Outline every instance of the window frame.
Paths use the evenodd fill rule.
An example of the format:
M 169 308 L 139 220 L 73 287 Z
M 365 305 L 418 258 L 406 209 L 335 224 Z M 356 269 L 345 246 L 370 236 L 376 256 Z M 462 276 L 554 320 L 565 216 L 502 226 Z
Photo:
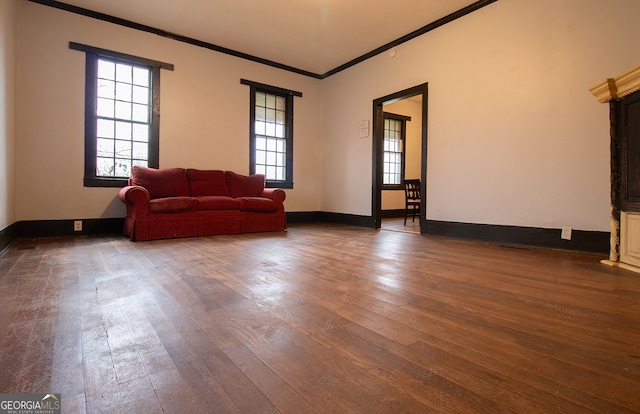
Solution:
M 383 157 L 382 170 L 382 174 L 383 180 L 381 189 L 386 190 L 404 190 L 404 186 L 406 163 L 406 125 L 407 121 L 412 121 L 410 116 L 401 115 L 388 112 L 383 112 L 383 149 L 382 153 Z M 384 120 L 391 119 L 401 122 L 401 135 L 400 140 L 402 144 L 401 149 L 401 154 L 400 183 L 396 184 L 384 184 L 384 179 L 385 169 L 384 154 L 388 151 L 384 151 Z
M 147 166 L 151 168 L 159 168 L 159 132 L 160 110 L 160 69 L 174 70 L 174 65 L 122 53 L 71 42 L 69 44 L 70 49 L 77 50 L 85 52 L 85 117 L 84 140 L 85 145 L 84 158 L 84 187 L 122 187 L 128 185 L 128 177 L 106 177 L 97 175 L 97 73 L 98 59 L 103 58 L 123 62 L 130 65 L 148 68 L 151 72 L 150 87 L 151 93 L 148 153 Z
M 285 141 L 286 145 L 285 168 L 285 180 L 278 180 L 266 179 L 266 188 L 276 188 L 293 189 L 293 143 L 294 113 L 293 109 L 294 105 L 294 96 L 302 97 L 302 93 L 286 89 L 264 84 L 243 79 L 241 79 L 241 84 L 250 86 L 250 128 L 249 135 L 250 139 L 249 152 L 249 170 L 250 174 L 256 174 L 256 132 L 255 128 L 256 120 L 256 94 L 260 92 L 278 96 L 285 98 Z

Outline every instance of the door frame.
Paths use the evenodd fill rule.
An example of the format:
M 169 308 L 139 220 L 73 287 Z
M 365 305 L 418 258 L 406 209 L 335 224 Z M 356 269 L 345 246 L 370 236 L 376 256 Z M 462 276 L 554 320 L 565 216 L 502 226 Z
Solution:
M 422 139 L 421 160 L 421 185 L 420 230 L 421 234 L 426 233 L 426 205 L 427 149 L 428 135 L 427 131 L 428 119 L 428 83 L 424 83 L 413 87 L 373 100 L 373 117 L 372 192 L 372 217 L 375 229 L 381 228 L 382 202 L 383 162 L 384 148 L 383 144 L 384 138 L 384 123 L 383 106 L 390 103 L 415 96 L 422 95 L 422 120 L 421 135 Z

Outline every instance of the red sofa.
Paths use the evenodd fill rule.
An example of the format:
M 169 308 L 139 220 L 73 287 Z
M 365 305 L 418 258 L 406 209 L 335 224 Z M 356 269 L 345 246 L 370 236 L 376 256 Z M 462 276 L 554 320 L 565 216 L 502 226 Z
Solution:
M 124 232 L 130 239 L 139 241 L 157 239 L 268 231 L 283 231 L 286 227 L 286 217 L 283 203 L 287 194 L 280 188 L 265 188 L 265 176 L 259 174 L 248 176 L 242 175 L 229 171 L 174 168 L 168 169 L 156 169 L 141 167 L 133 167 L 128 185 L 120 190 L 119 197 L 126 205 L 127 211 L 124 226 Z

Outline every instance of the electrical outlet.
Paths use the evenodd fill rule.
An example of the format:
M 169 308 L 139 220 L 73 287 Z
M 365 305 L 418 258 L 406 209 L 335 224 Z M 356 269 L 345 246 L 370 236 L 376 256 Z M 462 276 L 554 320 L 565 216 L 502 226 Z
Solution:
M 74 223 L 74 231 L 82 231 L 82 221 L 80 220 L 75 220 Z
M 561 235 L 561 239 L 567 240 L 571 240 L 572 236 L 572 228 L 570 227 L 562 227 Z

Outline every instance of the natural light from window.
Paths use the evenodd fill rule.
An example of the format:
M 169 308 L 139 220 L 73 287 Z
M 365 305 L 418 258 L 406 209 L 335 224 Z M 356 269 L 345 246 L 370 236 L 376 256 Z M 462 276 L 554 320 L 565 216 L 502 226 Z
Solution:
M 112 59 L 105 59 L 99 58 L 97 72 L 97 100 L 96 104 L 97 126 L 97 150 L 96 175 L 102 177 L 130 177 L 132 165 L 147 166 L 149 154 L 150 119 L 151 99 L 151 72 L 149 68 L 135 66 Z

